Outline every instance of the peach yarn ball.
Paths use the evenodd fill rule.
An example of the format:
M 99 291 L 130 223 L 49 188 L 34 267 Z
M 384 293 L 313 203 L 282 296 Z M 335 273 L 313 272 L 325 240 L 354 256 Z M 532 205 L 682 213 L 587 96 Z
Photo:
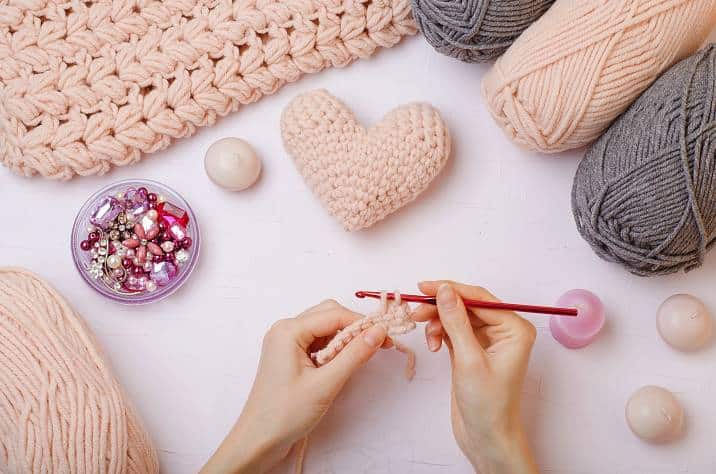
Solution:
M 483 95 L 493 117 L 513 141 L 528 149 L 550 153 L 581 147 L 593 141 L 667 68 L 694 52 L 703 42 L 716 24 L 716 0 L 558 0 L 543 16 L 522 34 L 486 75 L 482 84 Z
M 92 334 L 81 318 L 51 286 L 35 275 L 23 269 L 0 267 L 0 473 L 84 473 L 153 474 L 158 472 L 158 461 L 152 444 L 137 415 L 121 389 Z

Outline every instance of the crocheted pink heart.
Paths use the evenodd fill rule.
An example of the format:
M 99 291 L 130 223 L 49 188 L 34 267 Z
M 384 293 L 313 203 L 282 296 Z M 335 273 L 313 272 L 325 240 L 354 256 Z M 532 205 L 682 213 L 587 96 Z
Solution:
M 391 111 L 379 123 L 367 129 L 360 125 L 353 114 L 344 104 L 323 89 L 298 96 L 284 110 L 281 121 L 282 136 L 286 150 L 294 159 L 303 177 L 331 214 L 338 218 L 347 230 L 352 231 L 368 227 L 415 199 L 439 173 L 449 157 L 451 145 L 449 132 L 437 110 L 428 104 L 408 104 Z

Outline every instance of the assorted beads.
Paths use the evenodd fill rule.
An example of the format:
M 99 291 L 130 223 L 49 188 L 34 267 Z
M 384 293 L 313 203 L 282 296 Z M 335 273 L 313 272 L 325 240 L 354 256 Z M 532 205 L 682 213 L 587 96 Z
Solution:
M 87 231 L 87 237 L 79 243 L 80 250 L 89 253 L 90 259 L 84 267 L 91 278 L 100 281 L 119 295 L 134 295 L 147 292 L 151 293 L 170 284 L 179 274 L 182 266 L 189 261 L 193 248 L 189 215 L 183 208 L 169 202 L 162 196 L 150 191 L 145 187 L 129 187 L 123 192 L 103 197 L 97 205 L 89 220 L 91 224 Z

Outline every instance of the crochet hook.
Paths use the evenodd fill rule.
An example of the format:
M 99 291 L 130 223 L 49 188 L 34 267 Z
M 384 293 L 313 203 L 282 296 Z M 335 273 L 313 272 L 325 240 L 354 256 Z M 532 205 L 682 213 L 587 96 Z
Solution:
M 516 311 L 535 314 L 544 314 L 575 317 L 579 314 L 577 308 L 553 307 L 518 304 L 477 300 L 463 298 L 464 306 L 480 308 Z M 436 305 L 436 298 L 432 296 L 404 294 L 400 293 L 400 297 L 402 301 L 413 302 Z M 362 290 L 355 293 L 356 298 L 381 298 L 381 292 L 375 291 L 366 291 Z M 395 293 L 384 293 L 388 299 L 395 299 Z

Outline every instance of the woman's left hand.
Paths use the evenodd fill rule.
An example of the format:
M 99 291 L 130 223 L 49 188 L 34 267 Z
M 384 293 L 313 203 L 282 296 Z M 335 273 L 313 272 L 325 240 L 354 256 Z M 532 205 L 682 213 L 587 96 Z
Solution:
M 386 341 L 386 329 L 381 326 L 373 326 L 351 341 L 332 361 L 317 369 L 308 354 L 320 348 L 338 331 L 362 317 L 329 299 L 294 318 L 281 320 L 274 324 L 264 338 L 260 362 L 253 386 L 243 410 L 235 426 L 202 470 L 202 473 L 254 473 L 265 472 L 287 456 L 292 446 L 315 428 L 351 375 L 367 361 Z

